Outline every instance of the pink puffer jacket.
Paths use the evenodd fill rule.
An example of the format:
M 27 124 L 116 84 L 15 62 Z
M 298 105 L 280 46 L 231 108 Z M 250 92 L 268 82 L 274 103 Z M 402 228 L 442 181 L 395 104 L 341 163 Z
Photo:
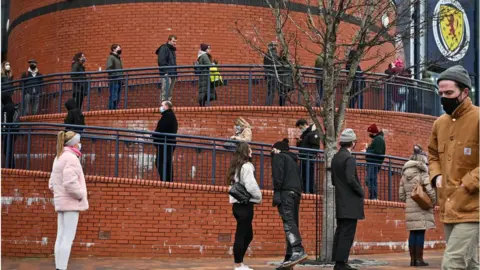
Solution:
M 65 146 L 64 151 L 60 157 L 55 159 L 49 181 L 49 189 L 53 192 L 55 209 L 57 212 L 62 211 L 86 211 L 89 207 L 87 196 L 87 191 L 85 179 L 79 158 L 79 156 L 72 150 Z

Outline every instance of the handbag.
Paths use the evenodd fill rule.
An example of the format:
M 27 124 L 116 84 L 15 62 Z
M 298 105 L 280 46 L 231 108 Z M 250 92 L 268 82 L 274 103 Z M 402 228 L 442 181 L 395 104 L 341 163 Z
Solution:
M 236 182 L 232 184 L 229 191 L 229 195 L 236 199 L 240 204 L 248 204 L 250 200 L 251 196 L 252 195 L 248 192 L 243 184 L 241 184 L 241 178 L 240 181 Z
M 425 187 L 419 183 L 417 183 L 415 187 L 413 189 L 411 194 L 411 198 L 424 210 L 428 210 L 433 207 L 432 202 L 425 190 Z

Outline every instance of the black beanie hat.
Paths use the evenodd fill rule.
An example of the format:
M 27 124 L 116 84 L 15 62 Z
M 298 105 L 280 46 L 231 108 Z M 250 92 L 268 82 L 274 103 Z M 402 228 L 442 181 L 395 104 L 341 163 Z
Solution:
M 276 142 L 273 146 L 273 148 L 275 148 L 281 151 L 288 151 L 289 149 L 289 140 L 286 138 L 285 138 L 281 141 Z

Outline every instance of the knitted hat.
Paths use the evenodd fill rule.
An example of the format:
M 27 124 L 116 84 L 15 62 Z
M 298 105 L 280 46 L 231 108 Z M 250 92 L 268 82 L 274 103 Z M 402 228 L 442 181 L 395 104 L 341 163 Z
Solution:
M 207 44 L 202 43 L 201 45 L 200 43 L 200 47 L 201 51 L 205 51 L 211 47 Z
M 464 84 L 466 86 L 470 89 L 472 89 L 472 83 L 468 71 L 466 71 L 464 67 L 460 65 L 456 65 L 456 66 L 451 67 L 446 70 L 439 75 L 437 82 L 437 84 L 442 80 L 449 80 Z
M 277 149 L 281 151 L 288 151 L 289 149 L 289 140 L 286 138 L 285 138 L 281 141 L 279 141 L 275 143 L 272 147 Z
M 372 125 L 368 127 L 367 131 L 370 133 L 376 134 L 379 133 L 379 129 L 377 128 L 376 124 L 372 124 Z
M 347 128 L 341 133 L 340 138 L 340 142 L 344 142 L 345 143 L 356 141 L 357 138 L 355 133 L 354 133 L 353 129 Z

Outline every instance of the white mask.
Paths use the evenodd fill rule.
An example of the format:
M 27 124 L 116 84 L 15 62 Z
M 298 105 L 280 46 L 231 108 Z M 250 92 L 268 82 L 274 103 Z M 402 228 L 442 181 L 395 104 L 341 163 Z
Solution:
M 78 149 L 80 152 L 82 148 L 82 144 L 80 143 L 76 144 L 78 145 Z
M 160 107 L 160 111 L 161 113 L 165 112 L 165 108 L 164 107 Z
M 5 69 L 6 71 L 10 71 L 10 65 L 5 65 Z

